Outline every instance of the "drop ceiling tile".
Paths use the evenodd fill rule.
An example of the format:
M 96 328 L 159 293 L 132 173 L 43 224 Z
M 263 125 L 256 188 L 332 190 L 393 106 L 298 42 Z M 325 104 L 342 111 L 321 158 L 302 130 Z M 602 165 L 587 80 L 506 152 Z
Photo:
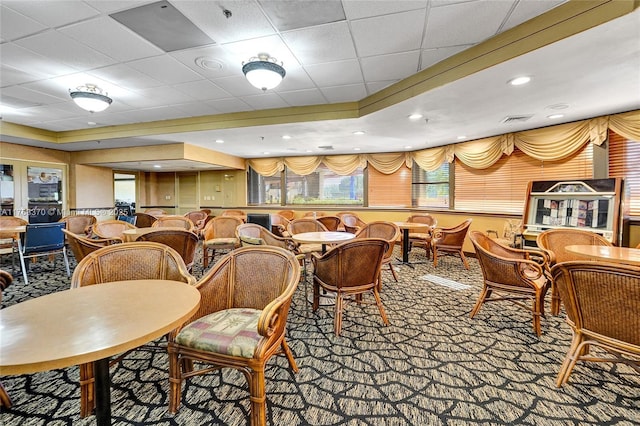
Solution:
M 144 58 L 163 54 L 164 52 L 160 49 L 123 26 L 119 24 L 114 20 L 108 17 L 101 17 L 66 26 L 58 31 L 93 49 L 103 54 L 122 62 Z M 126 49 L 121 48 L 126 45 Z
M 279 108 L 283 108 L 289 106 L 281 97 L 276 94 L 267 92 L 262 94 L 250 96 L 243 96 L 241 99 L 256 110 L 261 110 Z
M 4 5 L 18 12 L 35 20 L 48 27 L 54 28 L 71 23 L 97 16 L 99 12 L 84 2 L 72 0 L 58 0 L 54 1 L 48 0 L 35 0 L 25 1 L 3 0 Z
M 424 26 L 425 9 L 405 12 L 379 17 L 368 18 L 351 22 L 351 27 L 357 51 L 361 57 L 415 50 L 421 48 L 422 38 L 422 30 Z
M 129 113 L 133 122 L 147 122 L 161 120 L 170 119 L 179 114 L 173 107 L 169 106 L 158 106 L 160 107 L 138 109 L 130 111 Z
M 344 1 L 343 4 L 346 15 L 349 20 L 353 20 L 402 12 L 420 9 L 425 9 L 427 6 L 428 0 L 409 0 L 405 1 L 395 0 L 382 0 L 378 1 L 369 2 L 361 1 Z
M 110 95 L 115 95 L 114 91 L 115 87 L 107 82 L 103 80 L 93 77 L 86 73 L 71 73 L 66 75 L 25 84 L 24 86 L 32 90 L 34 90 L 67 100 L 71 100 L 69 96 L 70 89 L 74 89 L 85 84 L 92 84 L 97 86 Z
M 328 103 L 319 89 L 309 89 L 307 90 L 294 91 L 286 92 L 277 92 L 280 96 L 288 105 L 293 106 L 319 105 Z
M 245 77 L 244 75 L 236 75 L 229 77 L 225 77 L 213 80 L 214 83 L 223 88 L 233 96 L 236 97 L 248 96 L 260 94 L 263 92 L 261 90 L 251 85 Z
M 230 98 L 213 101 L 208 101 L 205 103 L 216 109 L 220 113 L 231 113 L 238 112 L 251 111 L 253 108 L 248 104 L 242 100 L 237 98 Z
M 46 29 L 46 27 L 38 22 L 11 9 L 10 9 L 3 4 L 0 7 L 0 36 L 3 41 L 9 41 L 21 38 L 38 32 Z
M 305 69 L 312 79 L 320 88 L 330 86 L 356 84 L 364 82 L 359 63 L 355 60 L 347 60 L 306 66 Z
M 152 106 L 168 105 L 192 102 L 196 100 L 194 98 L 180 91 L 168 86 L 163 86 L 161 87 L 137 90 L 136 93 L 142 98 L 138 99 L 128 99 L 126 102 L 133 106 L 148 105 L 150 101 Z
M 282 63 L 285 69 L 300 65 L 298 61 L 289 49 L 280 36 L 268 36 L 250 40 L 245 40 L 226 44 L 222 46 L 228 54 L 234 61 L 237 64 L 240 74 L 243 63 L 256 56 L 260 53 L 267 53 L 272 57 L 276 58 L 278 62 Z
M 4 43 L 0 49 L 0 62 L 4 65 L 32 74 L 45 78 L 58 76 L 76 72 L 77 70 L 56 60 L 50 59 L 17 45 L 14 43 Z
M 418 70 L 420 54 L 419 50 L 414 51 L 387 55 L 369 57 L 360 59 L 365 81 L 376 81 L 401 79 L 408 75 L 415 74 Z
M 182 1 L 174 2 L 174 6 L 218 44 L 223 44 L 236 41 L 253 39 L 275 34 L 275 30 L 261 10 L 254 1 L 240 0 L 242 1 Z M 223 13 L 224 8 L 232 12 L 231 18 L 226 18 Z
M 77 70 L 85 70 L 110 65 L 117 61 L 96 51 L 57 31 L 50 30 L 39 34 L 22 39 L 16 42 L 17 45 L 30 50 L 43 56 L 50 60 L 59 61 L 73 67 Z
M 505 31 L 522 23 L 536 16 L 546 12 L 566 2 L 566 0 L 548 0 L 541 2 L 534 2 L 530 1 L 526 2 L 521 1 L 517 3 L 515 8 L 508 17 L 506 21 L 502 26 L 501 31 Z
M 345 14 L 342 6 L 342 2 L 336 1 L 308 0 L 301 2 L 284 2 L 276 0 L 258 0 L 263 9 L 276 28 L 281 32 L 296 29 L 326 24 L 345 20 Z
M 296 57 L 302 64 L 307 65 L 356 58 L 356 53 L 347 22 L 338 22 L 319 26 L 290 31 L 282 34 L 282 37 Z M 333 46 L 331 49 L 327 49 L 327 45 Z
M 163 83 L 151 77 L 124 64 L 119 64 L 92 70 L 86 73 L 87 74 L 109 82 L 114 85 L 121 88 L 131 90 L 137 90 L 160 86 Z
M 39 77 L 17 69 L 3 65 L 0 68 L 0 87 L 7 87 L 13 85 L 21 84 L 37 80 L 39 79 Z
M 168 53 L 174 58 L 181 63 L 206 78 L 212 79 L 241 74 L 242 60 L 237 59 L 235 55 L 231 55 L 227 50 L 220 46 L 215 45 L 178 51 Z
M 462 46 L 445 47 L 441 48 L 427 49 L 422 51 L 421 63 L 420 70 L 427 68 L 468 48 L 472 45 L 460 45 Z
M 384 89 L 385 88 L 393 84 L 398 82 L 400 80 L 389 80 L 389 81 L 367 82 L 366 84 L 367 90 L 370 95 Z
M 515 2 L 511 0 L 504 1 L 494 1 L 482 2 L 482 7 L 478 7 L 478 2 L 459 3 L 446 6 L 432 8 L 429 13 L 424 40 L 423 48 L 449 47 L 453 46 L 478 43 L 495 35 Z
M 302 90 L 316 88 L 315 83 L 311 79 L 304 68 L 297 66 L 293 68 L 290 67 L 286 69 L 286 74 L 280 85 L 273 89 L 276 92 L 280 92 Z
M 11 86 L 3 89 L 3 96 L 7 95 L 13 97 L 23 100 L 41 105 L 56 104 L 54 103 L 64 102 L 68 99 L 66 97 L 58 96 L 51 96 L 47 94 L 29 89 L 22 86 Z
M 328 87 L 321 88 L 322 93 L 327 99 L 331 103 L 351 102 L 358 101 L 364 98 L 368 95 L 364 84 L 355 84 L 351 85 Z
M 192 81 L 201 80 L 202 77 L 170 56 L 165 54 L 165 55 L 128 62 L 129 66 L 155 79 L 167 84 L 177 84 Z
M 132 8 L 156 1 L 157 0 L 111 0 L 107 1 L 103 0 L 87 0 L 83 1 L 95 9 L 105 14 L 109 14 L 115 12 Z
M 193 98 L 199 100 L 210 100 L 221 99 L 230 97 L 230 94 L 208 80 L 201 80 L 199 81 L 191 82 L 174 85 L 173 88 L 184 93 Z
M 73 118 L 77 114 L 70 112 L 67 110 L 58 108 L 54 105 L 45 105 L 41 106 L 38 106 L 27 108 L 20 109 L 20 114 L 31 118 L 36 119 L 40 122 L 44 122 L 53 120 Z
M 210 104 L 202 102 L 194 102 L 190 103 L 177 104 L 173 105 L 175 109 L 182 111 L 187 116 L 194 117 L 219 114 L 220 112 Z

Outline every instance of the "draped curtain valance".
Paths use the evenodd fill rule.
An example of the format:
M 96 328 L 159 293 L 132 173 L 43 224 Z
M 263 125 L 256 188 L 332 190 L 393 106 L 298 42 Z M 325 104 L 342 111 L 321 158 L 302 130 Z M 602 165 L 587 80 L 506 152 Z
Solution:
M 511 155 L 515 146 L 530 157 L 543 161 L 554 161 L 563 159 L 575 153 L 585 144 L 590 142 L 600 146 L 606 139 L 609 128 L 627 139 L 640 141 L 640 109 L 629 112 L 520 132 L 510 133 L 493 137 L 412 152 L 371 154 L 249 159 L 246 164 L 258 173 L 265 176 L 272 176 L 282 171 L 285 166 L 293 172 L 300 175 L 311 174 L 321 163 L 339 175 L 349 175 L 360 167 L 370 166 L 384 174 L 392 174 L 404 165 L 410 168 L 414 162 L 423 169 L 429 171 L 436 170 L 445 162 L 451 163 L 456 158 L 469 167 L 477 169 L 488 168 L 504 155 Z

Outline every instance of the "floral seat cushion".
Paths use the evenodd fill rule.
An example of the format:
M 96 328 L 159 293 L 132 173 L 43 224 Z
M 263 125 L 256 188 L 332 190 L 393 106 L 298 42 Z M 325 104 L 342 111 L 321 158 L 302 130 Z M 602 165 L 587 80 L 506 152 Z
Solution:
M 216 239 L 207 240 L 204 242 L 205 246 L 227 245 L 236 243 L 236 238 L 214 238 Z
M 180 331 L 175 340 L 178 344 L 203 351 L 247 358 L 252 358 L 256 347 L 262 337 L 257 330 L 257 324 L 262 311 L 248 308 L 232 308 L 204 316 L 189 324 Z

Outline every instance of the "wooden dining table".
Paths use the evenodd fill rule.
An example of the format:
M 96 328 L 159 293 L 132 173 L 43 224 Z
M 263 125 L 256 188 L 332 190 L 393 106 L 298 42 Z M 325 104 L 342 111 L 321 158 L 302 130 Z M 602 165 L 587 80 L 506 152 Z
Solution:
M 25 301 L 0 310 L 0 335 L 2 339 L 0 350 L 0 376 L 27 374 L 94 362 L 96 397 L 96 418 L 98 426 L 111 425 L 111 406 L 109 364 L 109 357 L 133 349 L 164 335 L 184 323 L 198 309 L 200 302 L 200 294 L 196 288 L 182 282 L 162 280 L 131 280 L 87 286 L 53 293 Z
M 595 245 L 570 245 L 565 247 L 565 250 L 578 255 L 593 259 L 609 261 L 610 262 L 640 266 L 640 249 L 624 247 Z

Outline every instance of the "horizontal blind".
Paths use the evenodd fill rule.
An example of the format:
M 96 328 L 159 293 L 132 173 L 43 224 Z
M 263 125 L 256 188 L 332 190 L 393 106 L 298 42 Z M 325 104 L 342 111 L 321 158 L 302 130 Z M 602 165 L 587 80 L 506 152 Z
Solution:
M 591 143 L 587 143 L 582 149 L 570 157 L 558 161 L 544 162 L 528 156 L 516 148 L 510 156 L 504 156 L 492 166 L 486 169 L 473 169 L 455 159 L 455 210 L 518 213 L 523 213 L 528 181 L 590 179 L 593 175 L 593 152 Z
M 387 206 L 406 207 L 411 207 L 411 187 L 412 177 L 411 170 L 407 167 L 404 164 L 399 170 L 392 174 L 383 174 L 371 166 L 367 167 L 368 175 L 368 205 L 372 207 L 383 207 Z
M 627 139 L 610 130 L 609 131 L 609 177 L 617 177 L 624 178 L 626 184 L 629 190 L 629 214 L 632 216 L 640 216 L 640 166 L 638 163 L 640 160 L 640 141 L 635 141 Z

